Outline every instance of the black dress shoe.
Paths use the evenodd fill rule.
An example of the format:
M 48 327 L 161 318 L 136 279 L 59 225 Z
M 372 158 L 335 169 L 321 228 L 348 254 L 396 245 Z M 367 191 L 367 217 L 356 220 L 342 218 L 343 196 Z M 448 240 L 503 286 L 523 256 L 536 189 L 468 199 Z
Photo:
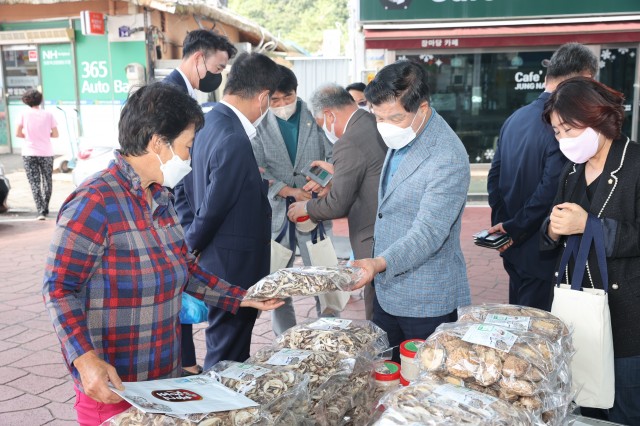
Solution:
M 203 372 L 203 368 L 202 367 L 198 365 L 197 368 L 198 372 L 195 373 L 184 369 L 183 367 L 182 371 L 181 376 L 184 377 L 192 376 L 201 374 Z

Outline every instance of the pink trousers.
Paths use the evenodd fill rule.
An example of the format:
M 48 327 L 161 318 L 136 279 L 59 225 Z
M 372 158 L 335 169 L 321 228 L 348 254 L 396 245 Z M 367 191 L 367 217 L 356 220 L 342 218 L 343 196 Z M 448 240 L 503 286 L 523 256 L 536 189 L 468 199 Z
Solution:
M 77 413 L 78 422 L 80 426 L 98 426 L 112 417 L 126 410 L 131 406 L 128 402 L 124 401 L 114 404 L 108 404 L 97 402 L 82 392 L 74 385 L 76 396 L 74 407 Z

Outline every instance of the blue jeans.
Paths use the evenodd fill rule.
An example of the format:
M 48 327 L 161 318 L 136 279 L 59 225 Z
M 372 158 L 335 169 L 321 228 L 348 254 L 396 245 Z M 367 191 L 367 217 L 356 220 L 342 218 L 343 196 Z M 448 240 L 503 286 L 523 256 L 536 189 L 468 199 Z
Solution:
M 632 356 L 634 357 L 615 358 L 615 398 L 614 405 L 609 411 L 609 421 L 629 425 L 640 425 L 640 356 Z
M 390 346 L 393 350 L 393 355 L 392 360 L 396 362 L 400 362 L 399 353 L 399 346 L 403 341 L 416 338 L 421 339 L 425 339 L 431 335 L 440 324 L 447 322 L 455 322 L 457 319 L 457 309 L 448 314 L 437 317 L 426 317 L 422 318 L 410 317 L 405 317 L 392 315 L 383 310 L 379 303 L 376 294 L 373 301 L 373 322 L 387 333 Z

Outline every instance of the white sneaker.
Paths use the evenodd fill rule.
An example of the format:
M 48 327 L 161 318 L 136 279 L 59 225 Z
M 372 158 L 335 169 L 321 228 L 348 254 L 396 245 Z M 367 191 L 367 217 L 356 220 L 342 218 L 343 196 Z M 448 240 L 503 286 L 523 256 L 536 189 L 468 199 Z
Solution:
M 44 221 L 47 218 L 43 215 L 38 215 L 40 216 L 37 216 L 36 220 Z

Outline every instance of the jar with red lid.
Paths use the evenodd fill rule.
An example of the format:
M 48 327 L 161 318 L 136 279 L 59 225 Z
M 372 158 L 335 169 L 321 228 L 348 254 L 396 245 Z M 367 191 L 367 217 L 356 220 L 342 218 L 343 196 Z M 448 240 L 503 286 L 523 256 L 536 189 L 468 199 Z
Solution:
M 385 361 L 376 367 L 374 374 L 376 385 L 378 387 L 392 387 L 400 385 L 401 374 L 400 372 L 401 368 L 400 364 L 392 361 Z
M 415 357 L 419 347 L 424 341 L 423 339 L 410 339 L 401 343 L 400 348 L 401 372 L 403 381 L 410 382 L 415 380 L 418 378 L 419 370 L 419 366 L 415 359 Z

